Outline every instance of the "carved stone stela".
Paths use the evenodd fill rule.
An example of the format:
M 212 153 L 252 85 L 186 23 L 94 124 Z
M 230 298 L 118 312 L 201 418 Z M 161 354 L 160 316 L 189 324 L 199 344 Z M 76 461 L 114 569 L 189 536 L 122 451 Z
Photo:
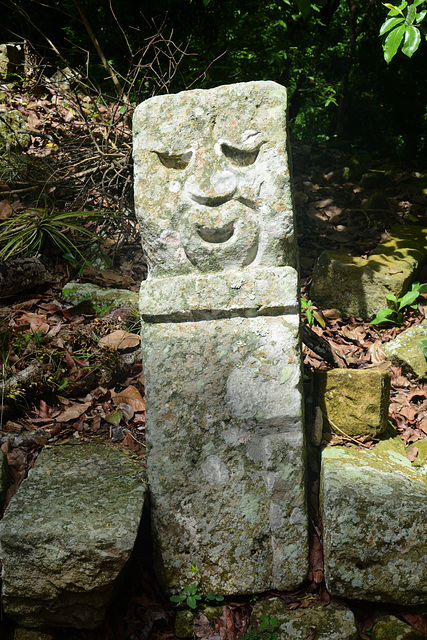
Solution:
M 250 82 L 151 98 L 135 109 L 134 127 L 135 191 L 137 213 L 149 266 L 149 278 L 141 285 L 140 302 L 144 369 L 146 381 L 147 461 L 151 498 L 156 571 L 162 587 L 174 593 L 193 580 L 189 573 L 191 564 L 198 566 L 199 591 L 221 594 L 252 593 L 272 589 L 295 590 L 308 575 L 308 555 L 298 289 L 294 226 L 287 151 L 286 122 L 286 89 L 273 82 Z

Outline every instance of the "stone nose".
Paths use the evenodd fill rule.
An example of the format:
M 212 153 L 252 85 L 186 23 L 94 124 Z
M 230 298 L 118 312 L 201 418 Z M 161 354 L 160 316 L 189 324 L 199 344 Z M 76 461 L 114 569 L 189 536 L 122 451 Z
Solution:
M 208 206 L 217 206 L 231 200 L 234 196 L 238 187 L 238 177 L 231 169 L 221 169 L 223 170 L 205 171 L 200 177 L 196 175 L 191 177 L 186 181 L 185 190 L 192 200 L 200 204 Z

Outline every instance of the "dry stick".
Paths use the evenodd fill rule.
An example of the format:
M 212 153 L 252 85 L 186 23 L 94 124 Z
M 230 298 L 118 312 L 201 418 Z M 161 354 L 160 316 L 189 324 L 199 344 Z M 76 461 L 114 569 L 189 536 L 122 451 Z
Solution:
M 370 448 L 369 446 L 362 443 L 356 439 L 351 436 L 347 434 L 335 424 L 334 423 L 322 410 L 322 414 L 327 421 L 336 429 L 341 433 L 348 439 L 353 441 L 354 442 L 358 445 L 363 447 L 367 449 L 371 449 Z
M 138 440 L 139 439 L 135 438 L 129 429 L 124 429 L 125 432 L 129 435 L 130 435 L 133 440 L 143 447 L 146 448 L 146 445 Z
M 92 42 L 99 56 L 104 67 L 110 76 L 114 85 L 116 92 L 118 96 L 122 96 L 123 92 L 122 88 L 116 74 L 107 60 L 96 36 L 92 29 L 90 24 L 82 7 L 80 4 L 79 0 L 72 0 L 79 13 L 83 23 Z M 127 103 L 127 97 L 123 94 L 123 100 Z

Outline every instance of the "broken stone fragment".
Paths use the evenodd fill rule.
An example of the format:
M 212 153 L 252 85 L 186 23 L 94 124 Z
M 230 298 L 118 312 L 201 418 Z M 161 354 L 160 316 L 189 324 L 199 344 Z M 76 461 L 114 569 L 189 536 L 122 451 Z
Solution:
M 337 446 L 324 448 L 322 455 L 320 506 L 322 516 L 325 572 L 325 578 L 328 591 L 333 595 L 345 598 L 410 605 L 427 604 L 427 557 L 425 553 L 427 542 L 427 487 L 425 470 L 414 467 L 407 458 L 403 441 L 397 437 L 385 437 L 371 450 Z
M 11 501 L 0 524 L 0 557 L 2 564 L 2 600 L 5 613 L 18 624 L 28 627 L 59 627 L 94 628 L 102 622 L 114 588 L 125 569 L 134 545 L 140 522 L 146 491 L 140 463 L 112 445 L 86 444 L 69 446 L 64 445 L 43 449 L 34 466 Z
M 357 640 L 359 636 L 356 626 L 353 612 L 340 601 L 333 601 L 328 605 L 316 604 L 312 607 L 290 610 L 284 601 L 278 598 L 260 601 L 255 604 L 251 617 L 251 625 L 257 630 L 261 621 L 261 616 L 266 616 L 270 621 L 276 618 L 278 624 L 267 628 L 268 633 L 277 632 L 277 640 Z M 260 638 L 262 632 L 259 630 Z
M 371 640 L 425 640 L 425 634 L 415 629 L 411 626 L 393 615 L 383 613 L 374 616 L 372 632 L 370 636 Z
M 427 379 L 427 359 L 421 344 L 424 340 L 427 345 L 427 318 L 418 325 L 411 327 L 402 332 L 394 339 L 387 343 L 383 344 L 383 350 L 388 359 L 396 366 L 402 367 L 402 372 L 406 375 L 410 375 L 421 380 Z
M 388 371 L 372 369 L 333 369 L 326 371 L 318 371 L 316 375 L 318 390 L 318 404 L 324 418 L 324 429 L 340 436 L 369 435 L 373 437 L 384 432 L 388 423 L 388 416 L 390 385 L 390 375 Z
M 368 259 L 325 251 L 319 257 L 313 271 L 313 281 L 310 291 L 310 297 L 323 308 L 338 308 L 346 317 L 351 315 L 369 320 L 373 318 L 379 310 L 388 307 L 387 294 L 392 294 L 399 298 L 404 294 L 422 266 L 427 256 L 427 228 L 415 226 L 400 226 L 392 229 L 391 235 L 372 252 Z

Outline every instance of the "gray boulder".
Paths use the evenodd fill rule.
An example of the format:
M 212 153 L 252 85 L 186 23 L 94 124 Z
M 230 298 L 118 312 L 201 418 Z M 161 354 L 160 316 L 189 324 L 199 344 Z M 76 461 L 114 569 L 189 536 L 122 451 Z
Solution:
M 266 616 L 270 622 L 276 618 L 278 625 L 270 624 L 265 633 L 278 632 L 277 640 L 307 640 L 311 638 L 318 640 L 357 640 L 359 636 L 356 628 L 354 614 L 348 607 L 338 601 L 332 602 L 327 606 L 319 604 L 309 608 L 292 610 L 279 598 L 261 601 L 255 604 L 251 617 L 251 624 L 258 630 L 259 638 L 263 637 L 262 632 L 259 628 L 262 616 Z
M 28 627 L 59 627 L 94 628 L 102 622 L 115 585 L 123 573 L 132 551 L 138 530 L 146 492 L 141 466 L 114 445 L 86 444 L 43 449 L 29 475 L 11 501 L 0 524 L 0 557 L 2 564 L 2 599 L 5 613 L 19 624 Z
M 412 465 L 406 455 L 404 444 L 399 437 L 390 437 L 381 441 L 372 450 L 359 450 L 355 447 L 330 447 L 323 450 L 322 457 L 320 505 L 322 514 L 325 572 L 326 586 L 332 595 L 353 599 L 412 605 L 427 603 L 427 557 L 425 553 L 427 542 L 427 488 L 425 467 L 418 468 Z

